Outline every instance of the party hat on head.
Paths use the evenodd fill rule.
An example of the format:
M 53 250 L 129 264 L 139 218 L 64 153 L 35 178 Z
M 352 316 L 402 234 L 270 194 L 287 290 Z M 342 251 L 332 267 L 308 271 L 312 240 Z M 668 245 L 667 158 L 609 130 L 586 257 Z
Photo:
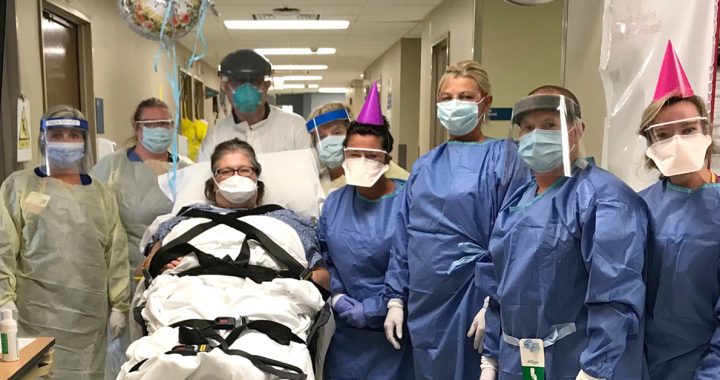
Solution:
M 377 81 L 374 81 L 372 87 L 356 120 L 358 123 L 370 125 L 384 125 L 384 122 L 381 110 L 381 105 L 377 85 Z
M 656 101 L 669 94 L 685 98 L 695 95 L 694 94 L 680 61 L 677 56 L 670 40 L 668 40 L 655 91 L 652 101 Z

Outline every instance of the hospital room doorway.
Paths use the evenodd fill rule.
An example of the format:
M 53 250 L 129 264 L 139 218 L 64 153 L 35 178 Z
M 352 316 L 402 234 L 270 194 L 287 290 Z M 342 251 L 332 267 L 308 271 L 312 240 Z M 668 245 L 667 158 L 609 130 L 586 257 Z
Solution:
M 43 110 L 59 104 L 65 104 L 79 109 L 85 116 L 89 124 L 89 134 L 93 152 L 97 151 L 95 141 L 96 136 L 95 105 L 92 70 L 92 48 L 90 23 L 87 17 L 71 8 L 64 8 L 54 3 L 43 1 L 41 26 L 43 89 L 44 101 Z
M 431 67 L 432 76 L 430 98 L 430 118 L 431 122 L 430 139 L 430 149 L 431 149 L 445 142 L 448 136 L 447 129 L 443 127 L 437 118 L 436 113 L 436 96 L 438 89 L 438 83 L 449 63 L 449 33 L 439 41 L 434 44 L 431 49 L 432 59 L 432 69 Z

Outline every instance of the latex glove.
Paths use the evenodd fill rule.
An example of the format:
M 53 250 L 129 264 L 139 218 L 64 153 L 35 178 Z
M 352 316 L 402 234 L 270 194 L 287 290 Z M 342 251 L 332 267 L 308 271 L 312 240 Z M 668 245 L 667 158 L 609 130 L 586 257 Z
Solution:
M 576 380 L 605 380 L 605 379 L 593 377 L 589 375 L 582 370 L 581 369 L 578 375 L 577 374 Z
M 351 309 L 358 301 L 353 299 L 345 294 L 337 294 L 332 297 L 331 303 L 334 310 L 338 315 Z
M 127 325 L 126 314 L 116 309 L 112 309 L 109 319 L 111 338 L 113 340 L 117 339 L 124 331 Z
M 348 296 L 345 296 L 338 300 L 335 310 L 339 312 L 339 316 L 347 325 L 357 328 L 363 328 L 367 327 L 367 318 L 365 314 L 363 303 Z M 344 308 L 344 311 L 339 310 Z
M 401 340 L 403 333 L 404 311 L 404 305 L 402 301 L 398 299 L 391 299 L 387 304 L 388 311 L 384 323 L 385 334 L 387 339 L 393 347 L 397 350 L 401 348 L 399 340 Z
M 480 380 L 497 380 L 497 375 L 498 365 L 497 361 L 488 357 L 484 356 L 481 359 L 481 371 Z
M 470 338 L 474 336 L 473 347 L 480 353 L 482 353 L 483 348 L 482 344 L 485 332 L 485 315 L 487 308 L 489 304 L 489 297 L 486 297 L 484 301 L 484 305 L 478 312 L 474 318 L 472 323 L 467 333 L 467 337 Z

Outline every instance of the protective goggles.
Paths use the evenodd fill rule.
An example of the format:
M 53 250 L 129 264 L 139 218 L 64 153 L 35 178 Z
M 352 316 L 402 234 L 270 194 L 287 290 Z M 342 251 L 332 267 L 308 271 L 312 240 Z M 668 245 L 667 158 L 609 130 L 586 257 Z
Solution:
M 650 141 L 652 143 L 665 140 L 671 138 L 676 135 L 708 134 L 709 130 L 709 125 L 707 117 L 698 116 L 689 118 L 654 124 L 646 128 L 645 132 L 647 137 Z
M 141 120 L 134 122 L 137 126 L 149 128 L 153 129 L 156 128 L 160 128 L 171 129 L 174 125 L 174 121 L 171 119 L 165 119 L 161 120 Z
M 377 161 L 385 164 L 388 153 L 384 150 L 364 148 L 344 148 L 344 154 L 346 159 L 353 158 L 364 158 L 370 160 Z

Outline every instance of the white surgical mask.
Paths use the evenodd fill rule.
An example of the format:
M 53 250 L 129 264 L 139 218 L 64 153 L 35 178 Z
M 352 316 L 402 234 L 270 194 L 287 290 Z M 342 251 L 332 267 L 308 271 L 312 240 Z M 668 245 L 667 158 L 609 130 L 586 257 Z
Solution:
M 357 157 L 353 158 L 346 158 L 342 165 L 347 184 L 362 187 L 370 187 L 374 185 L 380 177 L 389 169 L 389 165 L 381 163 L 379 161 L 367 159 L 363 157 Z
M 676 135 L 671 138 L 653 143 L 647 150 L 646 155 L 653 160 L 663 175 L 667 177 L 699 171 L 704 167 L 707 149 L 710 145 L 712 141 L 711 136 L 699 133 L 687 135 Z
M 230 202 L 237 205 L 241 205 L 248 201 L 253 196 L 257 193 L 257 183 L 250 178 L 238 175 L 234 175 L 218 183 L 213 176 L 213 178 L 222 196 Z

